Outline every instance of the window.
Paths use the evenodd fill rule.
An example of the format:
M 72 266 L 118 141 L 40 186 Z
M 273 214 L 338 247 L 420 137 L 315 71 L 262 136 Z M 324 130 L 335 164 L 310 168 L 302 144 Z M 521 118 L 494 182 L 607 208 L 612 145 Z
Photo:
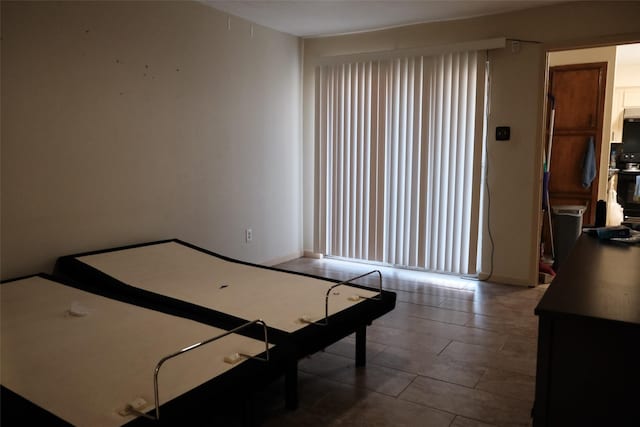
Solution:
M 478 232 L 482 127 L 484 86 L 476 83 L 483 77 L 476 51 L 355 62 L 321 66 L 316 69 L 316 148 L 315 251 L 329 255 L 366 260 L 443 272 L 466 274 L 475 272 Z

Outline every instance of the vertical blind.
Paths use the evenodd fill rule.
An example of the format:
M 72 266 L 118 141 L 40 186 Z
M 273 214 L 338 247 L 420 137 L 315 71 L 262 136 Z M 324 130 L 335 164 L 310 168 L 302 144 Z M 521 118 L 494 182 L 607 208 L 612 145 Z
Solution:
M 476 52 L 455 52 L 430 57 L 420 56 L 319 66 L 316 70 L 316 116 L 315 251 L 329 255 L 366 260 L 443 272 L 466 274 L 475 272 L 478 231 L 479 197 L 479 151 L 482 114 L 477 114 L 483 95 L 479 79 L 478 56 Z

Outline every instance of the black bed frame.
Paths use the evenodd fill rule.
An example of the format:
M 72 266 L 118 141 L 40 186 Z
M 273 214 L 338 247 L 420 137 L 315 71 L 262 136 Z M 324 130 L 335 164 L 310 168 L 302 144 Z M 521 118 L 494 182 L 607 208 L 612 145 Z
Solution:
M 231 424 L 240 422 L 240 425 L 253 424 L 250 419 L 251 411 L 247 410 L 256 391 L 284 376 L 286 404 L 288 408 L 297 403 L 296 395 L 297 365 L 292 346 L 282 342 L 269 350 L 269 361 L 250 359 L 174 399 L 161 405 L 162 415 L 158 421 L 142 417 L 138 417 L 123 425 L 130 427 L 152 425 L 174 426 L 179 425 L 202 425 L 204 419 L 214 418 L 219 421 L 221 417 Z M 27 425 L 50 426 L 69 426 L 69 423 L 4 386 L 0 386 L 0 426 L 22 426 Z M 48 274 L 43 273 L 2 281 L 3 284 L 36 276 L 42 277 L 57 283 L 90 292 L 86 287 Z M 123 296 L 110 296 L 121 302 L 141 306 Z M 153 409 L 146 414 L 153 416 Z M 263 352 L 257 357 L 265 357 Z
M 257 390 L 284 376 L 285 390 L 285 404 L 287 409 L 295 409 L 298 405 L 297 376 L 297 363 L 299 359 L 309 356 L 354 333 L 356 347 L 355 354 L 356 366 L 366 366 L 366 328 L 376 319 L 394 309 L 396 301 L 396 293 L 383 290 L 379 298 L 365 300 L 330 316 L 326 325 L 310 324 L 292 333 L 268 327 L 269 342 L 275 344 L 267 364 L 257 360 L 247 360 L 241 365 L 162 405 L 162 416 L 159 423 L 142 417 L 132 420 L 126 426 L 151 425 L 200 425 L 199 412 L 203 406 L 208 409 L 217 408 L 222 411 L 232 411 L 240 405 L 246 406 L 235 411 L 235 420 L 241 419 L 243 424 L 251 423 L 250 414 L 246 407 L 252 397 L 248 389 Z M 78 260 L 78 257 L 170 242 L 175 242 L 224 260 L 249 266 L 328 281 L 338 284 L 342 281 L 309 274 L 289 271 L 236 260 L 207 250 L 177 239 L 169 239 L 63 256 L 57 259 L 53 275 L 38 274 L 47 279 L 106 297 L 169 314 L 189 319 L 225 330 L 232 330 L 254 319 L 245 319 L 184 301 L 137 288 L 122 282 Z M 2 407 L 0 422 L 3 426 L 24 425 L 69 425 L 64 421 L 3 386 L 0 393 Z M 262 328 L 256 324 L 237 333 L 257 339 L 262 339 Z M 378 290 L 352 283 L 347 284 L 369 290 Z

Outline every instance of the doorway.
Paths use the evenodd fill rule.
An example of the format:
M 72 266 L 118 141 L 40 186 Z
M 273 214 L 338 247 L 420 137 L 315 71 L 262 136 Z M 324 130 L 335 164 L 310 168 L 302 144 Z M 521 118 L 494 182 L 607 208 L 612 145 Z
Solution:
M 594 98 L 571 100 L 571 92 L 568 97 L 574 105 L 558 107 L 563 109 L 560 126 L 555 126 L 550 163 L 545 170 L 549 170 L 550 205 L 560 204 L 581 205 L 587 206 L 583 219 L 584 224 L 595 224 L 595 202 L 599 200 L 609 201 L 611 195 L 615 196 L 616 177 L 615 172 L 616 151 L 622 140 L 622 120 L 624 109 L 640 105 L 640 44 L 626 44 L 548 52 L 546 75 L 550 77 L 544 95 L 550 94 L 554 86 L 566 82 L 586 85 Z M 595 173 L 589 187 L 584 186 L 585 158 L 590 138 L 593 136 Z M 541 242 L 546 256 L 551 255 L 550 216 L 543 212 Z M 546 126 L 550 126 L 551 108 L 549 104 Z M 607 218 L 609 219 L 612 206 L 607 202 Z M 545 141 L 545 153 L 550 138 L 549 129 Z M 597 116 L 600 112 L 602 117 L 600 125 Z M 598 90 L 601 85 L 603 92 L 598 95 Z M 570 117 L 566 116 L 567 111 L 571 113 Z
M 549 202 L 551 206 L 570 205 L 585 206 L 583 221 L 593 225 L 595 217 L 595 206 L 598 199 L 598 176 L 600 156 L 595 154 L 602 152 L 605 94 L 607 87 L 607 62 L 587 63 L 551 66 L 549 70 L 549 109 L 554 115 L 553 141 L 546 151 L 551 148 L 551 154 L 548 158 L 547 170 L 549 171 Z

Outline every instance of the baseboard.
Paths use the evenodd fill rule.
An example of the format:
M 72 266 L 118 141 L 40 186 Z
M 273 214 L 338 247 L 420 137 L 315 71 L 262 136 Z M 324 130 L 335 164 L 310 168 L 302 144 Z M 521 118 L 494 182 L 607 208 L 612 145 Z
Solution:
M 509 285 L 516 286 L 528 287 L 532 287 L 536 285 L 529 282 L 525 280 L 502 276 L 494 275 L 489 276 L 488 273 L 479 272 L 476 280 L 483 281 L 487 281 L 493 283 Z
M 300 252 L 291 253 L 291 254 L 280 257 L 275 258 L 260 264 L 267 266 L 274 266 L 280 264 L 299 258 L 303 256 L 303 253 L 299 251 Z
M 305 250 L 303 254 L 304 257 L 307 258 L 321 259 L 323 258 L 323 254 Z

